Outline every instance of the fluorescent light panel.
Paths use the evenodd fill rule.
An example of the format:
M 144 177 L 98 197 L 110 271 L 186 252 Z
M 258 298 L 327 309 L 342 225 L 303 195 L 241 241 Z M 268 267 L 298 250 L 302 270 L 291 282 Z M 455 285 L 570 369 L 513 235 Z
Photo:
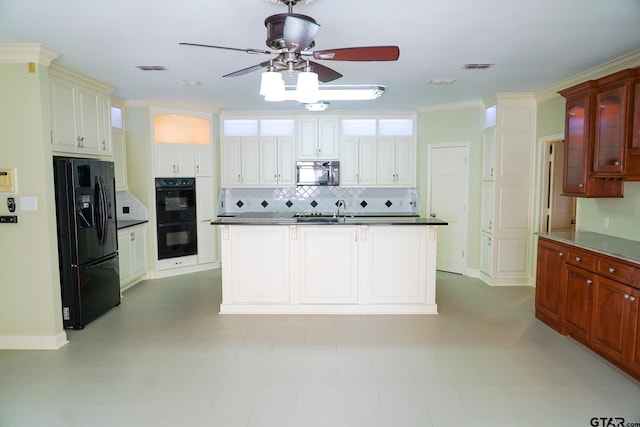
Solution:
M 356 100 L 372 100 L 380 97 L 385 92 L 385 86 L 379 85 L 323 85 L 319 87 L 319 93 L 318 97 L 320 101 L 333 101 Z M 285 86 L 285 99 L 295 101 L 297 99 L 295 86 Z

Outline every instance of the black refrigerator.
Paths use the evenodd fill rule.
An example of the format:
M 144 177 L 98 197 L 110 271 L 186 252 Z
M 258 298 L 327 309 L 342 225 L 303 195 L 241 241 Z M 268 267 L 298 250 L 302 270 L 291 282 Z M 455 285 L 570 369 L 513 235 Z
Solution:
M 113 162 L 53 156 L 60 277 L 61 284 L 63 324 L 65 328 L 82 329 L 87 324 L 120 303 L 119 265 L 117 239 L 115 193 L 114 166 Z

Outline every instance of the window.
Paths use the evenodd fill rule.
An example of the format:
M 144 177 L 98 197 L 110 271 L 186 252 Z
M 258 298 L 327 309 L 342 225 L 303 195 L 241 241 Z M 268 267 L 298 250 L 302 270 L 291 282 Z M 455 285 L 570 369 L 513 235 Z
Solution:
M 111 124 L 113 128 L 123 129 L 123 120 L 122 109 L 118 107 L 113 107 L 112 105 L 111 110 Z
M 163 115 L 154 115 L 154 141 L 157 143 L 197 144 L 210 144 L 211 140 L 210 121 L 197 117 L 184 115 L 167 114 Z

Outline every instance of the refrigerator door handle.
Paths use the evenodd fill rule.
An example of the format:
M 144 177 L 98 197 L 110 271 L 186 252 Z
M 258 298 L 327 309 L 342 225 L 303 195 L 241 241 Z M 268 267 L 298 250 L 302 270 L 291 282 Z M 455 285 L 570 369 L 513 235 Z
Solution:
M 99 176 L 99 183 L 101 199 L 100 202 L 101 224 L 101 234 L 100 245 L 103 246 L 106 244 L 107 236 L 108 225 L 107 208 L 107 198 L 103 176 Z
M 96 179 L 94 187 L 94 195 L 96 207 L 95 211 L 95 224 L 98 241 L 98 246 L 103 246 L 106 241 L 106 213 L 105 204 L 106 197 L 102 177 L 99 175 Z

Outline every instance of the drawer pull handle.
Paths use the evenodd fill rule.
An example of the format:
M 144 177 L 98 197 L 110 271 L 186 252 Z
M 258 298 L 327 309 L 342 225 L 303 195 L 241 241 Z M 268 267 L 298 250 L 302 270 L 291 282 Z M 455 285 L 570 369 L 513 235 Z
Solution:
M 582 260 L 582 258 L 581 257 L 577 257 L 575 258 L 576 262 L 581 262 Z
M 586 282 L 588 285 L 592 284 L 593 281 L 591 279 L 587 279 Z
M 614 273 L 616 271 L 615 268 L 611 267 L 608 269 L 609 273 Z

